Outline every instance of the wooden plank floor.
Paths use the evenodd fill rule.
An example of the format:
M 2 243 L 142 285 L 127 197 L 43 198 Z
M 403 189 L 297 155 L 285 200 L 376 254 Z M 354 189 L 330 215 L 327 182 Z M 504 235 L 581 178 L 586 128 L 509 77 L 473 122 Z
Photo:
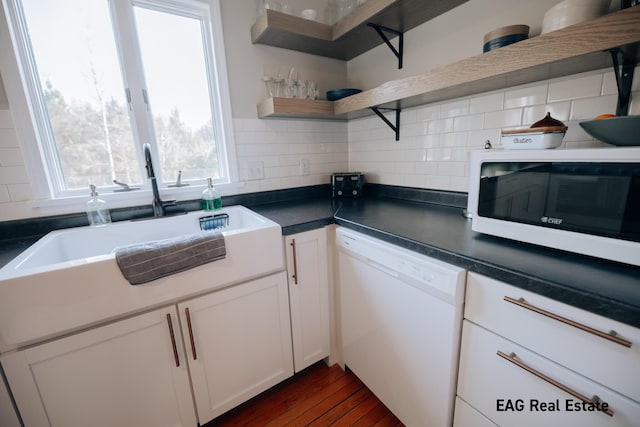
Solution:
M 236 408 L 207 423 L 204 427 L 234 426 L 271 426 L 275 427 L 286 426 L 332 426 L 395 427 L 403 425 L 352 372 L 345 372 L 337 365 L 328 368 L 324 362 L 319 362 Z

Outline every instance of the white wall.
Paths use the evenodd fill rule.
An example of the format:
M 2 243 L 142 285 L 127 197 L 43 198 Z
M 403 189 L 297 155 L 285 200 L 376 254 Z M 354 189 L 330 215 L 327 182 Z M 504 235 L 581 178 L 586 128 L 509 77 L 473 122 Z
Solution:
M 405 34 L 405 68 L 397 71 L 393 56 L 386 46 L 380 46 L 346 63 L 331 59 L 251 43 L 249 30 L 256 17 L 255 1 L 222 0 L 222 14 L 238 162 L 242 186 L 232 191 L 237 193 L 287 188 L 328 182 L 331 171 L 358 170 L 367 173 L 369 182 L 460 191 L 466 191 L 467 151 L 482 145 L 486 138 L 497 143 L 500 127 L 525 126 L 542 117 L 547 109 L 570 126 L 566 139 L 568 145 L 594 143 L 579 129 L 578 122 L 604 112 L 612 112 L 615 93 L 612 74 L 609 70 L 534 84 L 415 108 L 402 113 L 401 141 L 395 142 L 390 130 L 375 116 L 352 121 L 348 123 L 305 120 L 260 120 L 256 118 L 256 105 L 264 96 L 262 77 L 295 67 L 301 78 L 318 81 L 321 93 L 329 89 L 354 86 L 366 89 L 387 81 L 412 75 L 481 52 L 483 34 L 503 25 L 526 23 L 532 27 L 531 35 L 539 34 L 543 13 L 559 0 L 473 0 Z M 0 84 L 0 221 L 70 212 L 82 212 L 83 204 L 43 208 L 33 203 L 33 193 L 11 116 L 10 108 Z M 247 180 L 248 168 L 255 161 L 262 162 L 265 179 Z M 297 11 L 307 7 L 321 8 L 325 0 L 291 0 Z M 633 114 L 640 114 L 639 90 L 640 72 L 636 72 L 632 109 Z M 307 176 L 299 176 L 299 159 L 310 159 L 311 173 Z M 619 8 L 619 0 L 613 0 L 612 8 Z

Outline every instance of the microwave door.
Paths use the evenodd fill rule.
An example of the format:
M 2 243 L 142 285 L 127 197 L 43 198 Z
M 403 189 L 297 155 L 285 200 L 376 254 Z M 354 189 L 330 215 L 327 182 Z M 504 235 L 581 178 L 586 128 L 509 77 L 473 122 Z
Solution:
M 481 185 L 478 209 L 478 214 L 485 217 L 501 219 L 524 223 L 537 224 L 544 213 L 547 194 L 548 173 L 541 171 L 522 170 L 481 179 Z
M 618 237 L 623 226 L 630 185 L 630 176 L 571 175 L 560 173 L 551 175 L 544 219 L 547 225 L 554 226 L 564 229 L 614 237 Z

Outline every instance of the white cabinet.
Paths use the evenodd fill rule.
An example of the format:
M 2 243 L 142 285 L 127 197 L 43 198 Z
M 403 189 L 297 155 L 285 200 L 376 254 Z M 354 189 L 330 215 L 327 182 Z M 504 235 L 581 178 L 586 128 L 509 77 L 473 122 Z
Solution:
M 640 404 L 553 362 L 523 347 L 466 320 L 464 321 L 458 388 L 459 396 L 498 425 L 503 426 L 536 427 L 542 426 L 553 427 L 575 426 L 586 427 L 637 427 L 640 416 Z M 597 411 L 593 405 L 583 404 L 583 399 L 592 399 L 594 395 L 605 402 L 610 412 L 605 411 L 602 403 Z M 627 374 L 637 378 L 637 370 Z
M 453 427 L 496 427 L 496 424 L 495 424 L 485 417 L 459 397 L 456 397 Z
M 0 426 L 5 427 L 20 427 L 20 422 L 16 413 L 8 391 L 8 389 L 4 382 L 3 376 L 0 374 Z
M 538 426 L 636 426 L 640 416 L 640 386 L 637 375 L 640 365 L 640 330 L 635 328 L 474 273 L 468 273 L 467 290 L 457 394 L 459 401 L 463 401 L 499 425 Z M 463 417 L 466 409 L 462 407 L 455 412 Z M 603 404 L 594 404 L 590 402 L 606 402 L 608 409 Z
M 68 427 L 95 426 L 164 426 L 168 427 L 197 425 L 176 309 L 171 306 L 19 351 L 2 355 L 2 362 L 7 378 L 25 425 L 29 427 L 52 426 Z
M 187 349 L 187 356 L 198 414 L 199 422 L 203 424 L 292 375 L 293 368 L 286 274 L 282 272 L 179 303 L 182 330 Z
M 290 302 L 291 322 L 295 368 L 297 372 L 330 355 L 330 320 L 327 239 L 327 233 L 326 228 L 322 228 L 285 237 L 285 244 Z

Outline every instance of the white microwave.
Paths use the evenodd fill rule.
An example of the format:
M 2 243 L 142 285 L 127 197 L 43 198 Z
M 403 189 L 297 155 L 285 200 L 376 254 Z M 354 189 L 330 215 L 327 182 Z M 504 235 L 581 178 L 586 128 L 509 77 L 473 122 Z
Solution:
M 534 150 L 509 150 L 495 149 L 474 151 L 470 153 L 468 212 L 472 218 L 472 229 L 478 232 L 640 266 L 640 147 L 617 147 L 611 148 Z

